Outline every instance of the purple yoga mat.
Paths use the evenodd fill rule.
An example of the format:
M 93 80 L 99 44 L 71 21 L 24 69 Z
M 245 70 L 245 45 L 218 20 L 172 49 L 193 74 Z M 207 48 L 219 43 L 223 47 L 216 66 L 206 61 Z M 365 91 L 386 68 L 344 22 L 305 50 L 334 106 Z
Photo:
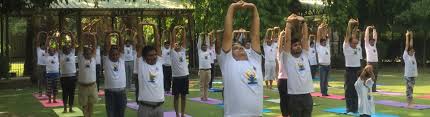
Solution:
M 176 117 L 176 115 L 175 111 L 171 111 L 169 112 L 165 112 L 163 113 L 163 117 Z M 185 114 L 186 117 L 192 117 L 192 116 Z
M 223 101 L 215 99 L 209 98 L 208 97 L 208 101 L 203 101 L 199 98 L 201 97 L 198 97 L 194 98 L 190 98 L 191 101 L 194 101 L 202 103 L 214 105 L 218 104 L 223 103 Z
M 405 93 L 395 92 L 387 92 L 382 90 L 378 90 L 378 92 L 376 93 L 384 95 L 397 96 L 403 96 L 404 94 Z
M 39 100 L 47 100 L 48 98 L 49 97 L 44 94 L 40 96 L 38 95 L 40 94 L 34 93 L 33 92 L 33 97 L 34 97 Z
M 139 107 L 137 103 L 135 102 L 127 102 L 127 107 L 128 107 L 134 110 L 138 110 L 138 106 Z
M 380 101 L 375 101 L 376 104 L 380 104 L 388 106 L 398 107 L 403 108 L 407 108 L 407 103 L 400 102 L 388 100 L 378 100 Z M 420 110 L 425 109 L 429 109 L 430 107 L 430 105 L 424 105 L 416 104 L 414 108 L 411 109 L 416 109 Z

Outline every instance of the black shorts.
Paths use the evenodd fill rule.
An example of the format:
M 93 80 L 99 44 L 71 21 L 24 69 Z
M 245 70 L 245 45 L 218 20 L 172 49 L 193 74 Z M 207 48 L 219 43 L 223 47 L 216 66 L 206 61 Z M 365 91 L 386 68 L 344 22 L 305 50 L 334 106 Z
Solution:
M 186 76 L 174 77 L 172 78 L 173 82 L 172 91 L 172 95 L 176 95 L 180 94 L 184 95 L 189 94 L 189 80 L 188 75 Z

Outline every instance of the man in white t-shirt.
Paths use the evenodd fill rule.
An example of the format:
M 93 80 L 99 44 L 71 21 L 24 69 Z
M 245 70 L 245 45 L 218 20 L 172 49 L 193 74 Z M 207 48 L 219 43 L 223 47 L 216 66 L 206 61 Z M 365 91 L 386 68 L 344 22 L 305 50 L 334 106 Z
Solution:
M 361 57 L 361 52 L 359 48 L 359 42 L 358 21 L 353 19 L 349 19 L 351 20 L 348 23 L 347 32 L 344 40 L 343 47 L 343 53 L 345 57 L 345 64 L 346 68 L 345 77 L 345 97 L 347 110 L 347 114 L 352 114 L 357 113 L 358 107 L 358 99 L 354 84 L 357 80 L 359 70 L 360 70 L 361 65 L 360 61 Z
M 378 78 L 379 65 L 378 64 L 378 53 L 376 45 L 378 40 L 377 39 L 377 32 L 375 27 L 373 26 L 368 26 L 365 31 L 365 34 L 364 38 L 365 44 L 366 56 L 367 64 L 373 66 L 373 71 L 375 78 L 373 79 L 374 81 L 372 88 L 372 92 L 376 92 L 376 85 Z
M 59 54 L 60 61 L 59 59 L 60 66 L 61 80 L 60 78 L 62 90 L 62 96 L 64 109 L 63 112 L 66 113 L 67 111 L 67 107 L 69 108 L 69 112 L 74 112 L 72 108 L 73 108 L 75 93 L 75 88 L 77 80 L 76 76 L 77 68 L 76 70 L 75 45 L 75 40 L 77 39 L 73 38 L 73 37 L 72 33 L 63 33 L 60 38 L 67 41 L 70 40 L 70 44 L 66 44 L 60 43 L 60 47 L 61 49 L 59 52 L 60 56 Z
M 208 101 L 208 94 L 209 82 L 211 74 L 211 63 L 212 59 L 211 57 L 210 50 L 208 50 L 208 45 L 210 45 L 209 38 L 203 39 L 204 33 L 201 33 L 197 41 L 198 41 L 196 47 L 197 45 L 199 64 L 199 72 L 200 86 L 201 100 L 204 101 Z M 202 42 L 203 41 L 203 44 Z
M 311 71 L 312 79 L 315 79 L 316 72 L 319 70 L 317 70 L 318 68 L 318 62 L 317 49 L 315 43 L 315 37 L 314 35 L 310 35 L 309 37 L 310 41 L 310 45 L 309 58 L 310 67 Z
M 285 48 L 285 53 L 279 56 L 283 56 L 284 61 L 286 61 L 286 64 L 282 64 L 286 70 L 288 78 L 288 82 L 287 86 L 288 90 L 288 111 L 290 112 L 289 116 L 294 117 L 311 117 L 313 108 L 313 101 L 312 97 L 310 93 L 314 91 L 313 83 L 312 78 L 311 71 L 309 63 L 309 58 L 310 48 L 308 34 L 308 29 L 303 17 L 296 15 L 296 10 L 292 9 L 293 14 L 292 14 L 287 18 L 287 22 L 285 30 L 286 34 Z
M 48 51 L 46 55 L 45 54 L 46 66 L 46 71 L 47 89 L 48 103 L 52 103 L 51 102 L 51 98 L 53 101 L 52 100 L 53 103 L 57 103 L 56 98 L 58 92 L 57 85 L 59 80 L 60 74 L 59 67 L 59 63 L 58 46 L 54 47 L 51 46 L 52 43 L 58 42 L 56 37 L 49 37 L 46 41 Z
M 46 63 L 45 58 L 46 54 L 45 51 L 46 49 L 45 42 L 43 42 L 41 43 L 42 40 L 39 39 L 46 39 L 47 37 L 47 36 L 46 32 L 42 31 L 38 33 L 35 42 L 36 47 L 37 66 L 35 70 L 36 78 L 37 76 L 37 81 L 39 97 L 43 96 L 42 95 L 43 90 L 46 89 L 46 81 L 45 77 L 46 73 Z
M 413 103 L 413 89 L 415 84 L 415 80 L 418 76 L 417 62 L 415 58 L 415 51 L 413 48 L 413 32 L 408 30 L 406 34 L 406 37 L 405 50 L 403 53 L 403 59 L 405 64 L 404 69 L 404 78 L 406 81 L 406 94 L 408 106 L 408 108 L 414 108 L 415 106 Z
M 134 55 L 135 51 L 134 50 L 134 46 L 135 46 L 132 40 L 131 39 L 127 39 L 124 48 L 125 70 L 126 68 L 126 83 L 127 81 L 126 85 L 129 90 L 131 87 L 132 81 L 132 77 L 134 65 Z
M 172 65 L 170 52 L 171 50 L 170 45 L 170 41 L 166 41 L 166 43 L 165 41 L 162 50 L 161 48 L 162 55 L 160 59 L 161 59 L 163 63 L 163 67 L 164 85 L 164 89 L 166 94 L 171 93 L 172 79 L 172 70 L 171 63 Z
M 228 10 L 224 27 L 225 28 L 222 45 L 222 52 L 219 48 L 217 51 L 219 55 L 219 61 L 224 81 L 224 117 L 257 117 L 262 116 L 263 102 L 263 78 L 261 65 L 262 61 L 261 51 L 259 38 L 259 32 L 260 22 L 257 8 L 254 4 L 241 1 L 231 4 Z M 240 9 L 246 9 L 252 11 L 252 22 L 250 38 L 252 42 L 250 54 L 246 53 L 244 46 L 238 43 L 233 43 L 233 18 L 235 11 Z M 220 48 L 221 44 L 216 47 Z
M 318 62 L 320 67 L 319 69 L 320 75 L 320 91 L 323 97 L 324 96 L 329 96 L 328 93 L 328 85 L 330 69 L 331 60 L 330 41 L 330 34 L 326 24 L 324 23 L 322 23 L 318 28 L 316 40 L 316 46 L 318 58 Z
M 97 77 L 96 81 L 97 87 L 97 91 L 100 91 L 100 83 L 101 77 L 103 73 L 101 62 L 102 61 L 101 58 L 101 52 L 100 47 L 101 46 L 97 45 L 96 52 L 96 58 L 95 56 L 96 60 L 96 77 Z
M 213 31 L 208 34 L 210 43 L 209 50 L 211 58 L 211 71 L 209 85 L 209 89 L 211 89 L 213 84 L 212 85 L 214 78 L 215 80 L 215 67 L 216 55 L 215 48 L 214 37 L 216 33 L 217 32 Z
M 144 24 L 146 25 L 150 25 L 154 28 L 155 40 L 155 46 L 144 45 L 142 40 L 137 40 L 138 44 L 136 45 L 137 57 L 136 61 L 138 66 L 137 69 L 138 74 L 139 92 L 138 102 L 139 106 L 138 113 L 138 117 L 163 117 L 163 112 L 162 105 L 165 99 L 164 96 L 164 80 L 163 68 L 162 64 L 164 63 L 161 58 L 162 56 L 159 34 L 158 36 L 158 30 L 155 25 L 151 24 Z
M 269 28 L 266 32 L 264 41 L 263 45 L 264 53 L 265 60 L 264 58 L 264 69 L 265 69 L 264 73 L 264 77 L 265 83 L 267 88 L 272 89 L 273 80 L 276 80 L 276 49 L 277 51 L 276 45 L 273 44 L 273 29 Z
M 84 34 L 83 32 L 83 40 L 82 38 L 79 46 L 78 57 L 79 74 L 78 77 L 78 100 L 80 105 L 83 106 L 83 112 L 85 117 L 90 117 L 92 116 L 94 104 L 97 103 L 98 95 L 97 96 L 96 71 L 96 58 L 95 60 L 96 52 L 96 39 L 94 34 L 89 33 L 85 32 Z
M 280 100 L 280 109 L 283 117 L 288 117 L 289 114 L 288 109 L 288 88 L 287 86 L 288 82 L 287 69 L 285 64 L 287 64 L 286 57 L 285 35 L 285 31 L 282 31 L 279 35 L 278 42 L 279 48 L 278 46 L 277 52 L 278 68 L 277 70 L 278 74 L 278 78 L 277 83 Z
M 103 63 L 105 75 L 104 74 L 105 80 L 104 79 L 105 88 L 105 101 L 106 107 L 107 117 L 125 117 L 125 109 L 127 100 L 126 91 L 126 79 L 125 60 L 124 49 L 120 47 L 124 47 L 124 43 L 123 38 L 119 38 L 120 33 L 110 33 L 107 37 L 105 41 L 105 52 L 103 58 Z M 111 45 L 111 40 L 113 39 L 118 40 L 119 44 L 115 45 Z
M 188 63 L 186 57 L 186 44 L 187 42 L 186 37 L 185 28 L 181 26 L 176 26 L 173 31 L 173 37 L 171 41 L 171 48 L 172 48 L 170 52 L 172 64 L 172 76 L 173 82 L 172 89 L 172 93 L 174 96 L 174 105 L 175 111 L 177 116 L 179 116 L 179 98 L 181 98 L 181 116 L 184 116 L 185 112 L 186 99 L 186 95 L 189 94 L 189 76 Z M 181 42 L 177 42 L 177 33 L 175 32 L 179 31 L 180 29 L 182 38 Z

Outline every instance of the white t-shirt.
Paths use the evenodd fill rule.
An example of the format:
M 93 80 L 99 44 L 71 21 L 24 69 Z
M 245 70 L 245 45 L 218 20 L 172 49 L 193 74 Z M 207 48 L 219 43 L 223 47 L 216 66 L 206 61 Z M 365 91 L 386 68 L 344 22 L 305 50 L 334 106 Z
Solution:
M 316 53 L 317 55 L 317 52 L 314 47 L 310 47 L 309 50 L 310 51 L 309 54 L 309 61 L 310 65 L 318 65 L 317 58 Z
M 272 63 L 276 62 L 276 57 L 277 49 L 275 45 L 274 44 L 270 45 L 271 46 L 265 44 L 263 48 L 264 48 L 265 63 L 266 62 L 274 62 Z
M 308 60 L 309 62 L 308 56 L 309 58 L 309 51 L 303 50 L 301 55 L 297 58 L 292 55 L 291 53 L 286 53 L 287 59 L 287 64 L 282 64 L 287 67 L 288 83 L 288 94 L 305 94 L 313 92 L 314 90 L 310 66 Z
M 286 65 L 287 63 L 287 54 L 284 52 L 282 52 L 277 55 L 278 59 L 278 65 L 279 63 L 278 70 L 278 79 L 286 79 L 288 78 Z
M 76 62 L 75 53 L 75 49 L 71 49 L 70 53 L 68 55 L 64 54 L 61 50 L 60 53 L 60 65 L 61 75 L 65 77 L 74 76 L 76 75 Z
M 59 73 L 59 62 L 58 53 L 56 53 L 52 56 L 48 54 L 50 53 L 47 53 L 45 57 L 46 59 L 45 58 L 46 62 L 46 73 Z
M 133 74 L 138 74 L 137 70 L 138 72 L 138 66 L 137 62 L 133 62 Z M 137 59 L 138 61 L 137 54 L 137 53 L 136 52 L 134 56 L 136 61 Z
M 172 62 L 171 61 L 170 49 L 171 51 L 170 46 L 167 50 L 165 47 L 162 47 L 161 51 L 162 49 L 162 57 L 160 57 L 163 63 L 163 65 L 167 66 L 171 66 Z
M 203 52 L 200 48 L 198 56 L 199 58 L 199 69 L 210 69 L 211 67 L 211 62 L 212 60 L 211 55 L 209 51 L 210 50 L 204 51 Z
M 319 64 L 324 65 L 330 65 L 331 63 L 331 58 L 330 45 L 328 41 L 326 42 L 326 46 L 323 46 L 319 43 L 316 44 L 318 56 L 318 60 Z
M 37 56 L 37 65 L 46 65 L 46 60 L 45 62 L 46 57 L 45 59 L 46 53 L 45 52 L 47 51 L 43 50 L 39 47 L 37 47 L 36 50 L 37 54 L 36 52 Z
M 263 102 L 263 78 L 261 65 L 262 59 L 261 55 L 257 53 L 252 50 L 248 56 L 248 60 L 244 61 L 238 61 L 233 58 L 231 50 L 229 53 L 221 52 L 219 60 L 224 80 L 224 117 L 253 117 L 262 116 Z
M 157 61 L 157 63 L 153 65 L 150 65 L 143 61 L 142 57 L 137 58 L 138 66 L 138 71 L 139 93 L 138 99 L 139 101 L 158 102 L 163 102 L 164 100 L 164 80 L 162 63 L 161 61 Z
M 130 47 L 124 46 L 124 60 L 128 62 L 129 61 L 134 61 L 134 54 L 135 52 L 132 45 L 128 46 Z
M 216 59 L 216 53 L 215 46 L 212 46 L 210 50 L 211 62 L 211 64 L 214 64 Z
M 360 57 L 361 53 L 360 48 L 358 48 L 358 47 L 354 49 L 350 47 L 350 45 L 346 43 L 343 43 L 343 51 L 345 58 L 345 66 L 348 67 L 360 67 L 361 65 L 360 61 L 361 55 Z
M 354 85 L 357 93 L 358 101 L 358 110 L 359 114 L 365 114 L 370 115 L 375 114 L 374 98 L 373 97 L 371 94 L 372 93 L 371 90 L 373 83 L 374 82 L 370 79 L 367 80 L 367 82 L 365 82 L 359 78 L 358 79 Z M 370 95 L 370 100 L 369 98 Z
M 417 77 L 418 75 L 417 63 L 415 58 L 415 54 L 412 56 L 408 55 L 408 52 L 405 50 L 403 54 L 403 59 L 405 64 L 404 71 L 405 72 L 404 75 L 406 77 Z
M 366 55 L 367 62 L 378 62 L 378 53 L 376 45 L 376 43 L 376 41 L 374 46 L 372 46 L 370 45 L 368 41 L 365 41 L 365 45 Z
M 89 60 L 85 59 L 81 51 L 80 53 L 78 53 L 79 60 L 78 61 L 79 69 L 78 82 L 81 83 L 87 84 L 96 82 L 96 61 L 95 57 L 93 57 Z
M 180 48 L 182 49 L 178 52 L 177 52 L 173 49 L 171 49 L 170 53 L 171 57 L 172 67 L 172 77 L 178 77 L 185 76 L 189 75 L 188 64 L 188 62 L 186 60 L 186 53 L 184 48 Z
M 117 62 L 114 62 L 110 60 L 108 56 L 103 56 L 103 65 L 104 69 L 105 85 L 105 89 L 120 88 L 125 88 L 126 86 L 126 79 L 125 70 L 124 55 L 121 55 L 121 56 Z
M 100 50 L 100 46 L 97 46 L 96 51 L 96 63 L 97 65 L 101 64 L 101 57 Z

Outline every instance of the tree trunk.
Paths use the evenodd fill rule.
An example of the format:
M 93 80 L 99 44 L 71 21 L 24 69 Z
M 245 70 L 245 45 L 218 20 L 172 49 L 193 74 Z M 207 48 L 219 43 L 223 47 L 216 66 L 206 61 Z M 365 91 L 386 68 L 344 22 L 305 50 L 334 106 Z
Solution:
M 42 31 L 40 30 L 41 24 L 41 17 L 39 16 L 32 16 L 29 22 L 27 29 L 26 50 L 26 54 L 24 68 L 24 74 L 32 77 L 31 78 L 32 83 L 36 83 L 37 80 L 34 73 L 35 73 L 37 62 L 36 53 L 34 50 L 36 50 L 34 45 L 36 36 L 39 31 Z

